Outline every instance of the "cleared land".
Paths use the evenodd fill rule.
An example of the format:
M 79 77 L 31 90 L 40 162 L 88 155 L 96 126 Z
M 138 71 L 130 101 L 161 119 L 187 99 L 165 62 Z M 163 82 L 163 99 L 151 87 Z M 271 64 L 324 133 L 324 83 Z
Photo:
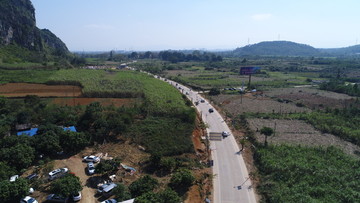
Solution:
M 345 94 L 338 93 L 325 91 L 313 88 L 300 87 L 298 88 L 281 88 L 273 89 L 269 91 L 265 94 L 271 97 L 276 97 L 285 100 L 289 100 L 295 103 L 299 102 L 312 109 L 327 107 L 332 108 L 342 108 L 348 104 L 355 101 L 354 97 L 349 96 Z
M 236 115 L 244 113 L 291 113 L 308 112 L 312 110 L 304 107 L 299 107 L 292 103 L 282 103 L 265 96 L 266 95 L 258 93 L 252 94 L 249 93 L 242 96 L 240 95 L 221 95 L 214 97 L 210 98 L 216 103 L 221 106 L 227 111 L 233 115 Z
M 140 99 L 126 98 L 56 98 L 52 100 L 52 103 L 64 106 L 69 106 L 84 105 L 88 105 L 91 103 L 96 102 L 100 102 L 100 104 L 104 106 L 108 106 L 113 105 L 117 107 L 125 106 L 126 107 L 130 107 L 134 105 L 136 103 L 140 102 Z
M 299 120 L 290 120 L 268 119 L 248 119 L 250 126 L 255 133 L 255 136 L 258 141 L 264 143 L 265 136 L 260 134 L 259 130 L 263 127 L 269 127 L 275 129 L 275 135 L 268 137 L 268 142 L 271 144 L 283 144 L 287 143 L 296 145 L 313 146 L 336 146 L 344 151 L 349 154 L 355 154 L 355 152 L 360 152 L 360 147 L 353 144 L 340 139 L 340 138 L 330 134 L 326 134 L 322 133 L 303 121 Z
M 20 83 L 6 83 L 8 84 L 4 84 L 0 85 L 0 95 L 7 97 L 24 97 L 27 95 L 36 95 L 40 97 L 77 97 L 82 95 L 82 92 L 81 87 L 69 85 L 48 85 L 42 84 Z

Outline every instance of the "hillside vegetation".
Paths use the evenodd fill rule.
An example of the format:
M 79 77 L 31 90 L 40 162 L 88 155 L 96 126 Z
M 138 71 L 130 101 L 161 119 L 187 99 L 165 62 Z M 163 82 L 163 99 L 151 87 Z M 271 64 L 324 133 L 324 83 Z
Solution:
M 310 56 L 319 55 L 319 51 L 311 46 L 287 41 L 273 41 L 269 42 L 261 42 L 256 44 L 250 45 L 240 48 L 238 48 L 233 51 L 233 55 L 238 56 L 252 55 L 267 56 Z
M 21 63 L 43 63 L 51 61 L 60 62 L 63 60 L 68 60 L 72 57 L 65 44 L 54 34 L 50 31 L 46 29 L 41 30 L 36 27 L 35 10 L 30 0 L 2 0 L 0 3 L 0 66 L 5 66 L 17 64 L 17 67 L 28 67 Z M 38 64 L 32 66 L 39 66 Z

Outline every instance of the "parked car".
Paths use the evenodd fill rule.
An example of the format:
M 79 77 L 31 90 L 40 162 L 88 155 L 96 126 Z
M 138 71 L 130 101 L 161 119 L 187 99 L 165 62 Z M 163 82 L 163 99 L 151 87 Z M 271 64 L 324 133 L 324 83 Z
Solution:
M 104 184 L 98 187 L 97 192 L 97 194 L 102 194 L 102 193 L 104 189 L 105 188 L 111 184 L 113 183 L 107 183 L 105 184 Z
M 95 167 L 93 162 L 89 162 L 88 164 L 87 162 L 87 171 L 88 175 L 91 175 L 95 173 Z
M 116 185 L 118 184 L 112 183 L 111 184 L 104 188 L 102 192 L 102 195 L 105 197 L 110 197 L 112 195 L 113 191 L 114 188 L 118 186 Z
M 224 138 L 229 136 L 231 134 L 229 132 L 225 131 L 224 132 L 223 130 L 222 135 Z
M 115 199 L 111 199 L 103 201 L 100 203 L 117 203 L 117 200 Z
M 68 171 L 68 169 L 66 168 L 58 168 L 60 169 L 56 169 L 50 172 L 49 173 L 49 180 L 53 180 L 60 177 L 64 176 Z
M 212 109 L 211 107 L 208 111 L 210 112 L 208 113 L 213 113 L 214 111 L 213 107 Z
M 38 202 L 35 198 L 28 196 L 26 196 L 26 197 L 20 200 L 20 203 L 38 203 Z
M 19 176 L 20 175 L 14 175 L 10 177 L 9 181 L 11 182 L 15 182 L 17 178 L 18 180 Z
M 31 180 L 36 179 L 38 176 L 38 174 L 34 173 L 26 177 L 26 179 Z
M 86 162 L 92 162 L 96 163 L 100 162 L 100 157 L 95 156 L 93 155 L 89 155 L 91 156 L 86 156 L 82 159 Z
M 80 190 L 79 192 L 72 195 L 71 194 L 73 201 L 80 201 L 82 197 Z
M 68 202 L 69 197 L 65 197 L 60 195 L 55 194 L 51 194 L 47 196 L 46 200 L 50 202 L 55 202 L 64 203 Z

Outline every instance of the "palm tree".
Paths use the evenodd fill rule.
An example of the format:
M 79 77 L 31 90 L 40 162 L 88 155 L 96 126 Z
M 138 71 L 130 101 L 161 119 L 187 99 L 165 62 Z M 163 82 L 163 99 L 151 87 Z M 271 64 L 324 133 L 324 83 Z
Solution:
M 272 128 L 267 127 L 263 127 L 260 131 L 260 135 L 261 134 L 265 135 L 265 141 L 264 145 L 267 146 L 268 142 L 267 144 L 267 137 L 272 135 L 274 132 Z

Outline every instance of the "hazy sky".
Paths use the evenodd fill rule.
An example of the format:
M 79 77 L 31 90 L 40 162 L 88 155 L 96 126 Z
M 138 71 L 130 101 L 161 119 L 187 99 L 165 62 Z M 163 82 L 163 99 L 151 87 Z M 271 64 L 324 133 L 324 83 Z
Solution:
M 355 45 L 360 38 L 360 0 L 354 0 L 220 0 L 31 0 L 36 10 L 37 27 L 46 28 L 50 30 L 63 40 L 71 51 L 120 50 L 153 50 L 176 49 L 231 49 L 263 41 L 286 40 L 310 45 L 319 48 L 334 48 Z

